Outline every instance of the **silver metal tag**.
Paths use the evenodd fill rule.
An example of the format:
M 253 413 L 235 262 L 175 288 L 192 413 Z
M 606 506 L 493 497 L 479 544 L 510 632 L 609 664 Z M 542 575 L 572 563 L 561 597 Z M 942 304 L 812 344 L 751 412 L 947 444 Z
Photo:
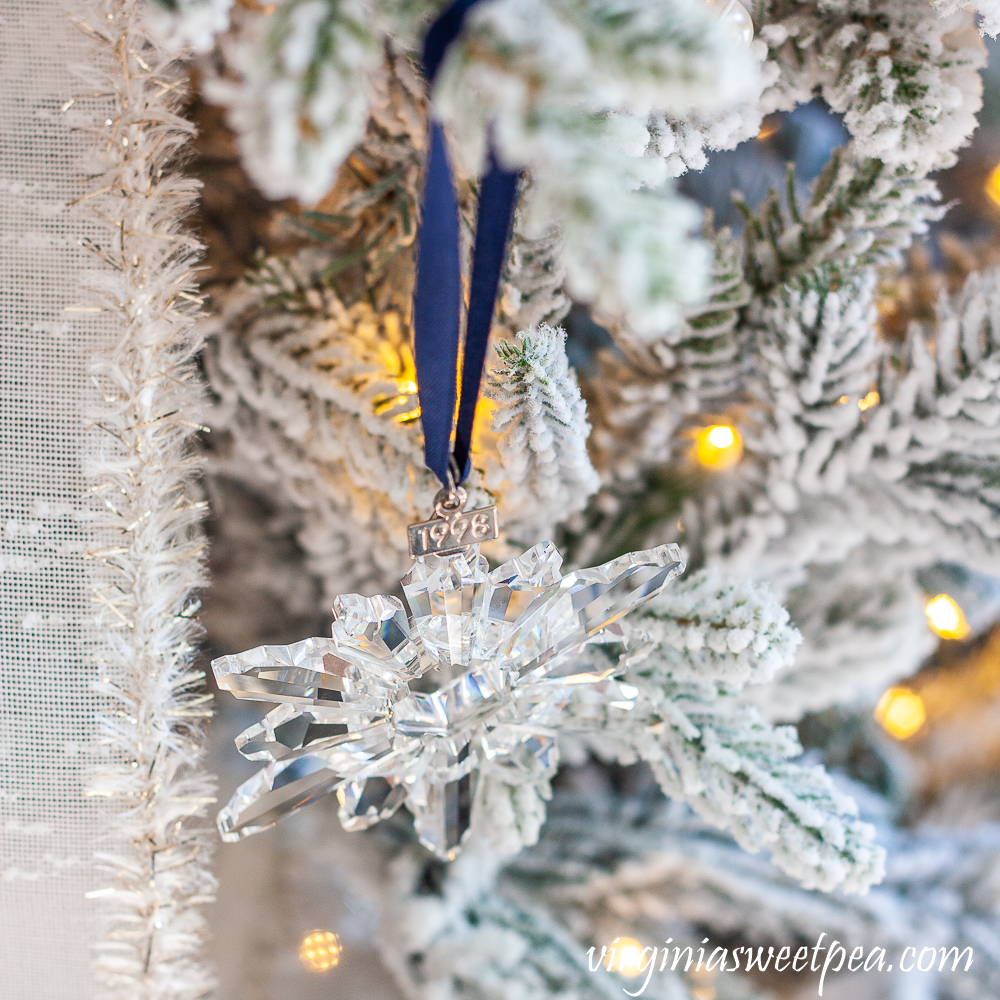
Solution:
M 459 551 L 473 544 L 499 538 L 499 527 L 497 509 L 494 505 L 469 511 L 463 510 L 467 497 L 466 491 L 459 488 L 455 490 L 441 490 L 435 499 L 435 519 L 408 526 L 409 551 L 412 557 L 433 554 L 447 554 Z

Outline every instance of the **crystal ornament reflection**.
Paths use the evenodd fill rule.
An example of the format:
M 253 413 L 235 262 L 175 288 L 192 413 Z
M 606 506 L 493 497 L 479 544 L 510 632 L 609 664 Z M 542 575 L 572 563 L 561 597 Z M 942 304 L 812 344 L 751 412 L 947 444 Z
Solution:
M 348 831 L 363 829 L 391 815 L 404 803 L 412 813 L 420 840 L 441 858 L 453 859 L 471 823 L 479 774 L 487 771 L 509 784 L 537 781 L 552 772 L 558 760 L 554 734 L 567 721 L 563 709 L 579 685 L 589 685 L 596 698 L 619 707 L 629 706 L 626 686 L 613 681 L 614 666 L 595 672 L 586 645 L 624 641 L 618 620 L 661 590 L 684 569 L 677 546 L 667 545 L 621 556 L 601 566 L 561 575 L 561 556 L 551 542 L 543 542 L 490 572 L 477 544 L 449 554 L 420 556 L 401 582 L 411 613 L 394 597 L 346 595 L 335 600 L 332 638 L 310 638 L 290 646 L 265 646 L 212 661 L 219 685 L 241 699 L 277 702 L 277 706 L 235 740 L 247 759 L 267 761 L 263 769 L 241 786 L 217 818 L 223 840 L 233 841 L 266 828 L 324 794 L 336 794 L 340 822 Z

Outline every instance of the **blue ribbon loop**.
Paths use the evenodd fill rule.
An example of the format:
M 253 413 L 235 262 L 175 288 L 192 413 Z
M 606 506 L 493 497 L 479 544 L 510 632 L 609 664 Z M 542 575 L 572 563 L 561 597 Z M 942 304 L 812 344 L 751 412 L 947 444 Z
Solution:
M 458 206 L 441 123 L 431 120 L 413 303 L 414 353 L 427 465 L 445 485 L 459 485 L 469 474 L 472 431 L 498 286 L 514 211 L 519 174 L 500 167 L 491 149 L 489 171 L 482 177 L 467 318 L 460 395 L 456 422 L 456 389 L 460 334 L 461 285 Z M 461 30 L 467 12 L 478 0 L 455 0 L 430 27 L 424 43 L 423 62 L 428 84 L 432 84 L 448 46 Z M 455 434 L 454 451 L 451 444 L 453 425 Z

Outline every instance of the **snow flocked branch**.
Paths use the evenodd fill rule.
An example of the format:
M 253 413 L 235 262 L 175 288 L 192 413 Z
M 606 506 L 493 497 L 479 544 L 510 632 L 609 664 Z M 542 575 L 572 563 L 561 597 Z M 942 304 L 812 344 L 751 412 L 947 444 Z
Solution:
M 874 828 L 858 819 L 854 802 L 837 790 L 822 768 L 791 763 L 802 752 L 792 728 L 771 728 L 739 695 L 747 684 L 763 684 L 790 664 L 800 637 L 788 623 L 788 615 L 765 586 L 728 580 L 705 570 L 660 595 L 630 620 L 632 652 L 625 656 L 619 700 L 601 702 L 584 692 L 568 708 L 580 730 L 565 749 L 578 760 L 583 749 L 625 763 L 646 759 L 667 796 L 685 801 L 709 822 L 731 833 L 742 847 L 750 851 L 769 849 L 773 862 L 807 887 L 862 892 L 882 877 L 885 852 L 873 843 Z
M 428 860 L 425 852 L 411 848 L 400 853 L 389 865 L 389 885 L 379 895 L 384 908 L 382 933 L 394 943 L 393 972 L 413 1000 L 473 1000 L 501 1000 L 512 995 L 529 1000 L 547 1000 L 554 995 L 566 994 L 585 1000 L 613 1000 L 618 987 L 606 977 L 591 975 L 584 949 L 541 911 L 504 898 L 495 889 L 499 860 L 487 850 L 472 851 L 446 867 Z
M 405 58 L 392 57 L 381 68 L 366 137 L 340 175 L 334 191 L 310 219 L 310 228 L 322 227 L 323 242 L 284 259 L 273 257 L 257 263 L 236 286 L 217 297 L 218 318 L 207 324 L 206 372 L 217 400 L 208 418 L 214 430 L 208 466 L 221 490 L 235 480 L 278 506 L 291 521 L 312 572 L 324 583 L 327 604 L 346 588 L 373 593 L 394 587 L 408 565 L 404 525 L 428 515 L 438 484 L 423 467 L 418 405 L 406 307 L 412 285 L 412 253 L 419 192 L 419 159 L 414 146 L 422 132 L 423 86 Z M 531 240 L 523 234 L 518 213 L 504 269 L 493 336 L 511 339 L 527 327 L 559 320 L 569 306 L 562 288 L 557 233 Z M 586 477 L 586 457 L 577 441 L 587 424 L 578 422 L 579 393 L 568 370 L 562 338 L 546 339 L 548 369 L 564 373 L 547 390 L 559 414 L 576 414 L 572 428 L 550 427 L 543 415 L 538 433 L 556 436 L 545 458 L 553 495 L 522 510 L 522 527 L 538 542 L 568 502 L 558 483 Z M 477 424 L 475 467 L 487 473 L 492 489 L 509 478 L 485 420 Z M 302 232 L 302 219 L 281 220 L 294 236 Z M 572 497 L 578 504 L 592 489 Z
M 505 531 L 510 538 L 529 543 L 552 536 L 555 524 L 583 508 L 600 483 L 587 454 L 586 443 L 590 428 L 580 391 L 565 354 L 565 331 L 544 324 L 517 334 L 516 343 L 498 340 L 493 351 L 500 366 L 489 371 L 483 393 L 494 405 L 490 429 L 498 435 L 499 462 L 487 464 L 486 485 L 498 492 Z
M 537 239 L 558 225 L 568 291 L 607 317 L 625 318 L 638 334 L 651 334 L 676 320 L 678 303 L 698 296 L 708 270 L 708 252 L 685 234 L 697 225 L 697 210 L 667 184 L 668 159 L 677 143 L 667 141 L 666 115 L 679 122 L 693 108 L 706 115 L 754 102 L 762 84 L 757 56 L 744 50 L 699 0 L 611 3 L 601 0 L 492 0 L 470 10 L 464 31 L 447 54 L 433 93 L 433 111 L 449 127 L 458 170 L 469 177 L 481 173 L 489 137 L 504 164 L 527 169 L 532 181 L 523 210 L 525 234 Z M 243 13 L 218 46 L 229 72 L 217 77 L 207 67 L 206 95 L 227 107 L 248 172 L 267 195 L 316 202 L 332 187 L 338 167 L 364 136 L 372 89 L 386 50 L 417 52 L 423 31 L 438 8 L 392 0 L 287 0 L 268 15 Z M 184 26 L 190 3 L 167 16 L 171 37 L 201 42 L 203 17 L 190 32 Z M 714 140 L 722 144 L 735 132 L 731 122 Z
M 1000 31 L 1000 4 L 995 0 L 976 0 L 970 3 L 965 3 L 960 0 L 933 0 L 935 8 L 939 10 L 940 16 L 947 16 L 962 8 L 974 10 L 979 16 L 979 26 L 981 33 L 985 35 L 996 36 Z
M 606 484 L 636 484 L 645 472 L 669 461 L 674 455 L 675 435 L 685 419 L 715 401 L 722 408 L 742 366 L 736 330 L 742 308 L 750 302 L 750 288 L 744 277 L 741 244 L 726 230 L 709 235 L 715 251 L 708 294 L 700 304 L 684 309 L 683 321 L 654 343 L 640 343 L 621 327 L 611 326 L 619 350 L 598 352 L 596 375 L 585 378 L 583 386 L 594 429 L 588 441 L 589 450 Z M 601 496 L 605 504 L 614 500 L 611 493 Z
M 767 966 L 784 945 L 793 953 L 804 941 L 812 943 L 823 933 L 825 949 L 838 940 L 849 952 L 861 945 L 866 955 L 882 950 L 882 967 L 893 964 L 892 951 L 929 946 L 940 956 L 951 948 L 942 977 L 921 976 L 937 1000 L 990 995 L 1000 982 L 1000 937 L 995 930 L 996 890 L 993 874 L 1000 851 L 1000 827 L 986 825 L 970 830 L 946 830 L 927 825 L 901 831 L 890 823 L 884 804 L 869 790 L 855 786 L 850 791 L 871 808 L 879 840 L 889 848 L 885 881 L 865 895 L 823 894 L 803 889 L 761 857 L 742 852 L 729 838 L 706 826 L 684 806 L 641 795 L 557 792 L 550 806 L 549 819 L 538 844 L 507 863 L 499 878 L 501 889 L 543 908 L 580 940 L 603 945 L 615 934 L 655 942 L 663 928 L 684 945 L 709 933 L 717 940 L 761 946 Z M 912 990 L 912 980 L 905 979 L 901 989 Z
M 645 155 L 651 139 L 646 116 L 657 109 L 681 115 L 692 107 L 711 108 L 741 100 L 758 88 L 755 60 L 733 45 L 702 3 L 654 3 L 554 2 L 540 5 L 529 0 L 499 0 L 474 8 L 463 41 L 447 59 L 435 91 L 435 107 L 455 131 L 457 151 L 466 173 L 479 173 L 487 150 L 483 121 L 492 121 L 495 146 L 505 163 L 527 166 L 533 179 L 524 210 L 529 234 L 558 225 L 563 235 L 562 257 L 569 292 L 608 318 L 628 317 L 629 325 L 640 334 L 652 334 L 676 320 L 678 302 L 695 298 L 703 286 L 708 254 L 675 236 L 697 225 L 696 211 L 665 188 L 666 166 L 662 158 Z
M 854 160 L 877 159 L 891 169 L 902 168 L 920 176 L 955 162 L 955 151 L 973 131 L 982 87 L 976 71 L 983 63 L 983 47 L 965 10 L 939 17 L 940 4 L 897 0 L 802 2 L 798 0 L 759 0 L 753 6 L 771 57 L 781 68 L 774 84 L 762 99 L 764 111 L 789 109 L 820 93 L 834 111 L 841 113 L 855 144 Z
M 770 698 L 774 710 L 794 719 L 803 707 L 818 708 L 833 690 L 818 682 L 833 652 L 856 682 L 842 685 L 840 697 L 872 693 L 911 670 L 931 648 L 931 637 L 921 622 L 923 598 L 913 574 L 940 558 L 989 572 L 1000 551 L 1000 491 L 994 470 L 1000 447 L 1000 352 L 995 320 L 1000 304 L 997 273 L 970 276 L 960 293 L 940 300 L 929 324 L 913 324 L 906 340 L 898 345 L 876 339 L 869 293 L 784 289 L 760 310 L 759 357 L 745 432 L 746 459 L 709 494 L 688 500 L 682 516 L 706 561 L 761 573 L 777 583 L 805 632 L 808 645 L 795 669 L 784 675 Z M 879 638 L 863 647 L 841 645 L 846 620 Z
M 775 191 L 755 214 L 746 209 L 743 268 L 753 298 L 734 324 L 708 343 L 697 330 L 677 326 L 645 349 L 640 364 L 604 359 L 600 372 L 616 375 L 613 389 L 582 381 L 596 429 L 590 451 L 607 486 L 588 514 L 591 535 L 618 550 L 684 536 L 695 565 L 715 565 L 769 579 L 804 631 L 805 642 L 796 667 L 753 695 L 769 716 L 789 719 L 834 699 L 868 694 L 914 668 L 930 647 L 913 570 L 943 557 L 981 568 L 996 557 L 996 484 L 988 470 L 996 449 L 994 335 L 985 316 L 992 306 L 991 279 L 978 279 L 972 294 L 940 305 L 937 319 L 899 345 L 879 338 L 875 306 L 876 266 L 888 263 L 939 211 L 928 172 L 954 162 L 956 149 L 974 129 L 984 52 L 969 14 L 896 1 L 822 4 L 761 0 L 752 11 L 779 75 L 763 97 L 763 109 L 789 108 L 819 92 L 843 117 L 853 139 L 827 163 L 807 204 L 798 204 L 791 177 L 785 200 Z M 719 420 L 720 399 L 743 438 L 743 460 L 728 472 L 707 476 L 691 472 L 689 427 Z M 979 344 L 968 359 L 958 348 L 955 330 L 964 321 Z M 859 628 L 873 641 L 838 645 L 845 631 Z M 848 669 L 839 688 L 825 681 L 832 665 Z M 626 351 L 635 353 L 626 331 L 611 327 Z
M 559 925 L 541 902 L 503 891 L 497 886 L 503 861 L 484 844 L 473 840 L 455 861 L 445 865 L 416 843 L 412 827 L 402 825 L 397 817 L 364 834 L 344 834 L 333 815 L 310 850 L 311 864 L 340 868 L 359 903 L 371 905 L 377 919 L 376 937 L 384 960 L 407 1000 L 503 1000 L 511 996 L 524 1000 L 549 1000 L 553 997 L 572 997 L 578 1000 L 611 1000 L 621 996 L 618 978 L 593 972 L 584 945 Z M 651 995 L 654 1000 L 690 1000 L 680 981 L 672 981 L 668 991 Z
M 366 297 L 347 306 L 321 274 L 329 258 L 306 252 L 287 262 L 270 258 L 232 292 L 206 346 L 206 369 L 217 398 L 210 418 L 220 442 L 212 453 L 211 471 L 240 480 L 251 467 L 257 482 L 270 484 L 303 518 L 298 536 L 307 553 L 310 567 L 325 583 L 327 604 L 349 584 L 373 591 L 397 581 L 409 562 L 405 547 L 405 526 L 427 514 L 439 485 L 423 465 L 412 357 L 396 312 L 375 313 Z
M 826 269 L 827 281 L 860 277 L 887 261 L 941 212 L 933 203 L 938 192 L 926 174 L 954 162 L 955 152 L 975 128 L 985 51 L 965 12 L 938 17 L 937 5 L 886 0 L 870 4 L 821 4 L 782 0 L 759 0 L 751 10 L 760 37 L 770 47 L 766 71 L 769 82 L 760 110 L 789 109 L 819 94 L 844 115 L 853 140 L 835 152 L 817 180 L 808 204 L 798 204 L 790 178 L 786 208 L 775 191 L 755 213 L 746 208 L 744 269 L 752 291 L 760 298 L 788 283 L 817 282 L 816 268 Z M 662 327 L 646 362 L 617 370 L 618 394 L 635 409 L 646 396 L 660 426 L 678 427 L 691 411 L 712 412 L 722 383 L 732 399 L 740 384 L 725 367 L 735 353 L 752 357 L 756 346 L 743 323 L 732 326 L 724 342 L 714 342 L 715 358 L 706 349 L 700 331 L 682 324 Z M 644 435 L 621 435 L 605 455 L 601 440 L 616 411 L 594 413 L 598 468 L 606 478 L 614 469 L 630 478 L 670 459 L 671 448 L 660 443 L 650 451 Z M 719 286 L 716 282 L 691 313 L 708 310 Z M 628 352 L 629 330 L 610 326 Z M 663 348 L 668 348 L 660 364 L 650 363 Z M 584 395 L 594 394 L 585 379 Z M 685 448 L 682 438 L 673 447 Z
M 217 318 L 207 325 L 206 372 L 217 401 L 208 419 L 214 430 L 208 468 L 222 489 L 235 480 L 275 504 L 293 521 L 311 571 L 323 581 L 327 604 L 346 588 L 374 593 L 393 588 L 408 565 L 404 526 L 428 515 L 438 484 L 423 466 L 414 366 L 409 344 L 408 301 L 412 291 L 412 256 L 419 197 L 419 146 L 423 132 L 424 87 L 405 57 L 387 57 L 372 85 L 377 91 L 364 140 L 353 152 L 334 189 L 307 221 L 294 217 L 278 222 L 297 238 L 306 227 L 323 239 L 285 259 L 274 257 L 258 262 L 236 286 L 216 297 Z M 552 231 L 535 240 L 524 235 L 518 212 L 502 278 L 492 337 L 512 341 L 521 330 L 559 321 L 568 309 L 558 257 L 559 236 Z M 586 459 L 580 448 L 579 393 L 568 370 L 562 338 L 545 339 L 547 370 L 563 373 L 546 389 L 558 413 L 574 414 L 572 427 L 561 428 L 542 416 L 538 434 L 555 436 L 544 460 L 552 495 L 519 511 L 528 545 L 545 537 L 546 527 L 560 520 L 568 501 L 560 482 L 587 482 Z M 492 491 L 508 477 L 486 420 L 477 422 L 475 468 L 487 474 Z M 461 185 L 463 218 L 469 205 L 469 185 Z M 589 487 L 570 499 L 579 504 L 593 489 Z
M 212 323 L 205 353 L 206 370 L 217 400 L 210 416 L 217 440 L 209 459 L 212 473 L 241 481 L 253 469 L 252 489 L 271 491 L 302 519 L 298 535 L 313 572 L 324 581 L 328 603 L 348 586 L 372 592 L 394 586 L 408 565 L 405 526 L 427 515 L 439 485 L 424 465 L 412 357 L 399 314 L 390 309 L 379 316 L 364 296 L 348 307 L 324 275 L 329 255 L 303 252 L 286 262 L 269 258 L 230 293 L 220 319 Z M 495 437 L 481 425 L 473 455 L 475 470 L 468 483 L 480 500 L 488 503 L 484 485 L 502 505 L 507 530 L 531 544 L 542 539 L 567 512 L 580 509 L 599 484 L 584 447 L 588 426 L 578 386 L 567 365 L 564 333 L 543 324 L 520 335 L 521 348 L 499 340 L 496 356 L 507 364 L 491 374 Z M 519 284 L 538 294 L 518 294 L 519 302 L 500 314 L 503 321 L 554 307 L 545 279 L 547 254 L 509 268 L 504 287 L 517 291 Z M 519 239 L 514 247 L 522 257 L 533 250 L 532 242 Z

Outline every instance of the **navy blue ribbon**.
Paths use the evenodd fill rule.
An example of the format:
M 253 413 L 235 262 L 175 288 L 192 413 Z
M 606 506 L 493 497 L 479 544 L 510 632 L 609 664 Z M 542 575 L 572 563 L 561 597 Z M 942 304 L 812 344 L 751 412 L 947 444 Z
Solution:
M 455 416 L 460 328 L 461 287 L 458 204 L 441 124 L 432 118 L 417 257 L 417 273 L 413 304 L 414 352 L 427 465 L 445 485 L 461 483 L 468 476 L 473 425 L 495 302 L 516 200 L 519 172 L 501 169 L 491 149 L 489 169 L 481 181 L 457 420 Z M 469 9 L 480 0 L 455 0 L 432 25 L 424 41 L 423 62 L 428 84 L 432 84 L 449 45 L 460 32 Z M 453 425 L 455 436 L 453 452 L 451 444 Z

